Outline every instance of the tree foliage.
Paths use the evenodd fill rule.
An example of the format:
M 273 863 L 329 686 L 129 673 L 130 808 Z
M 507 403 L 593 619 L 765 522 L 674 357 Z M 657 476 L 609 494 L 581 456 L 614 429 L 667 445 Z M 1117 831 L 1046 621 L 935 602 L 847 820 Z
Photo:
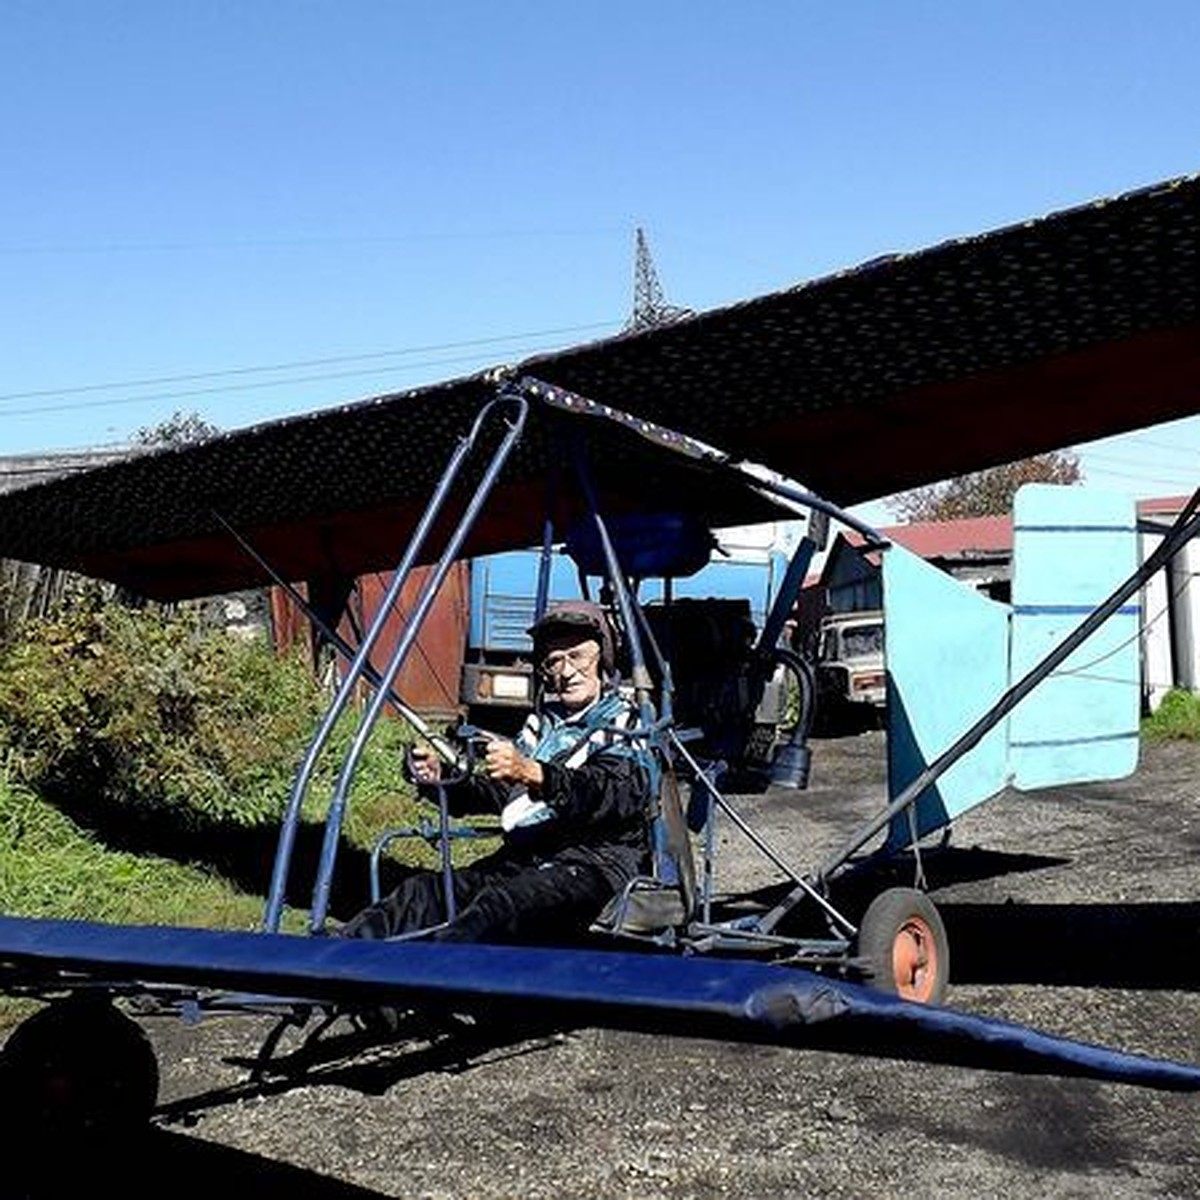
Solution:
M 132 437 L 134 444 L 145 446 L 165 446 L 178 447 L 196 444 L 207 440 L 220 432 L 219 428 L 195 412 L 176 411 L 171 417 L 154 425 L 140 428 Z
M 194 607 L 172 612 L 153 605 L 132 609 L 110 600 L 94 585 L 67 608 L 26 622 L 0 650 L 0 911 L 176 924 L 243 924 L 258 910 L 235 890 L 265 893 L 278 829 L 301 760 L 328 700 L 300 657 L 279 655 L 265 638 L 248 638 L 205 627 Z M 385 719 L 374 728 L 351 787 L 334 895 L 365 902 L 368 854 L 383 830 L 416 826 L 419 802 L 403 775 L 404 756 L 413 733 L 399 721 Z M 301 894 L 324 836 L 323 819 L 349 747 L 358 735 L 361 712 L 351 703 L 332 731 L 304 803 L 293 882 Z M 411 866 L 436 867 L 437 853 L 421 837 L 392 841 L 387 858 Z M 455 858 L 466 862 L 495 847 L 482 837 L 465 842 Z M 206 885 L 200 872 L 180 873 L 180 862 L 224 878 Z M 88 899 L 88 888 L 112 891 L 110 880 L 125 893 Z
M 165 612 L 153 606 L 135 610 L 107 600 L 97 589 L 54 617 L 28 621 L 0 655 L 0 758 L 16 779 L 42 797 L 77 813 L 93 807 L 126 813 L 129 820 L 169 817 L 179 828 L 273 825 L 281 818 L 296 770 L 327 701 L 300 657 L 278 655 L 265 638 L 247 639 L 204 627 L 195 609 Z M 412 735 L 398 721 L 380 722 L 354 781 L 354 803 L 345 832 L 353 842 L 368 845 L 381 825 L 408 824 L 413 814 L 412 790 L 402 777 L 403 747 Z M 358 714 L 348 710 L 321 759 L 306 814 L 315 818 L 328 800 L 339 765 L 357 728 Z
M 902 522 L 940 521 L 1010 513 L 1016 490 L 1026 483 L 1037 482 L 1066 485 L 1081 482 L 1082 474 L 1078 457 L 1068 451 L 1054 451 L 1005 464 L 899 494 L 884 502 Z

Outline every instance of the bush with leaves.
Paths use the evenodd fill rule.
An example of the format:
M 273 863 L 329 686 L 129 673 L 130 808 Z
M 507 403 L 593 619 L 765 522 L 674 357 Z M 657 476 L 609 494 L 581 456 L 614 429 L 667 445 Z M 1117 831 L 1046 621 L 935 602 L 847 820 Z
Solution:
M 195 614 L 131 609 L 94 597 L 51 619 L 28 623 L 0 659 L 0 742 L 23 781 L 47 799 L 69 802 L 72 809 L 101 804 L 170 810 L 182 822 L 251 825 L 279 819 L 295 771 L 323 707 L 323 699 L 304 664 L 298 658 L 278 656 L 264 640 L 246 640 L 201 627 Z M 372 783 L 379 790 L 406 791 L 399 777 L 399 753 L 391 753 L 394 773 L 375 765 Z

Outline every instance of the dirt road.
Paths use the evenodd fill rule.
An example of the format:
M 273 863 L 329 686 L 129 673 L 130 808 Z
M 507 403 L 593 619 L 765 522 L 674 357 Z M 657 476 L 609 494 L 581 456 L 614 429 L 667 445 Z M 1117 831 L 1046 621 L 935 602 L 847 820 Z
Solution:
M 252 1053 L 266 1026 L 239 1019 L 188 1028 L 174 1021 L 150 1023 L 163 1071 L 162 1105 L 145 1154 L 95 1171 L 128 1195 L 161 1194 L 184 1184 L 212 1195 L 343 1197 L 755 1197 L 804 1196 L 1140 1197 L 1200 1195 L 1200 1096 L 1052 1076 L 1036 1076 L 843 1053 L 726 1044 L 588 1029 L 558 1033 L 483 1050 L 467 1065 L 412 1050 L 384 1049 L 328 1062 L 302 1077 L 248 1085 L 239 1058 Z M 1200 1063 L 1200 749 L 1177 744 L 1147 749 L 1134 779 L 995 799 L 960 821 L 951 852 L 929 863 L 930 882 L 950 930 L 954 959 L 951 1005 L 1122 1048 Z M 818 744 L 810 792 L 748 798 L 743 810 L 803 867 L 882 800 L 881 740 L 874 734 Z M 747 882 L 760 882 L 754 863 L 734 839 L 729 857 Z

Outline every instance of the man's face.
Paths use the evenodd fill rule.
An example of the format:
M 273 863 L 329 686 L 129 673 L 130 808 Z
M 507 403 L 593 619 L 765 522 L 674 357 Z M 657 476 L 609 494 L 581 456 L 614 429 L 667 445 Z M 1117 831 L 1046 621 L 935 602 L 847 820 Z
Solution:
M 555 632 L 548 635 L 544 641 L 539 668 L 548 691 L 555 693 L 567 711 L 577 711 L 592 703 L 600 694 L 601 687 L 599 643 L 589 638 L 581 639 L 578 634 L 569 632 Z

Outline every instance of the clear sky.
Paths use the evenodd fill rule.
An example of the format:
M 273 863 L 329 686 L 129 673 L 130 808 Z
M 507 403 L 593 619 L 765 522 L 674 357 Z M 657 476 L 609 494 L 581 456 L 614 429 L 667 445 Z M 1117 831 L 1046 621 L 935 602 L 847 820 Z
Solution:
M 739 301 L 890 252 L 913 250 L 1200 169 L 1200 4 L 1193 0 L 1004 0 L 724 0 L 442 0 L 0 0 L 0 454 L 114 443 L 183 409 L 226 429 L 436 380 L 617 331 L 630 312 L 634 227 L 644 225 L 668 299 L 698 309 Z M 1144 496 L 1187 492 L 1200 478 L 1200 417 L 1084 451 L 1088 480 Z

